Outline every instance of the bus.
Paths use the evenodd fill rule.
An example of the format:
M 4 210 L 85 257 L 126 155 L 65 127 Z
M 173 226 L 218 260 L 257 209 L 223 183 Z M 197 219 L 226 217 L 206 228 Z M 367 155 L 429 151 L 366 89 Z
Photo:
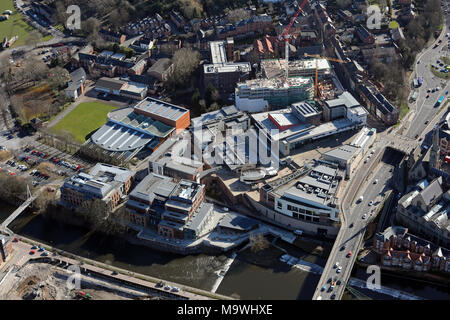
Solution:
M 444 95 L 440 97 L 436 103 L 435 107 L 439 106 L 443 101 L 445 97 Z

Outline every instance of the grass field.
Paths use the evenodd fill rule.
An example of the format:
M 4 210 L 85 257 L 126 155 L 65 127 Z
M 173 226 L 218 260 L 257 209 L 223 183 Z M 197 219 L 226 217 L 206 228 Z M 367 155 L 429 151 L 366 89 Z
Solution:
M 14 13 L 8 19 L 0 22 L 0 41 L 3 41 L 4 37 L 11 38 L 14 36 L 18 35 L 18 40 L 14 43 L 13 47 L 23 45 L 28 35 L 34 28 L 28 25 L 22 18 L 21 14 L 15 9 L 13 4 L 13 0 L 0 0 L 0 15 L 6 10 L 10 10 Z
M 105 124 L 109 112 L 117 108 L 117 107 L 96 102 L 91 102 L 87 103 L 81 103 L 65 117 L 54 126 L 51 128 L 51 132 L 58 133 L 64 130 L 70 132 L 76 141 L 81 142 L 86 141 L 86 136 Z

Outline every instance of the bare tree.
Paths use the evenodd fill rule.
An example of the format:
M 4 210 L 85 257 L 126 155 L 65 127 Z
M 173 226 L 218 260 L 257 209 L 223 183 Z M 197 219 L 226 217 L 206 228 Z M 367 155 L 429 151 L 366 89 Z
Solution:
M 176 88 L 180 86 L 186 86 L 189 82 L 194 71 L 198 68 L 200 61 L 200 56 L 199 52 L 188 48 L 182 48 L 176 52 L 173 57 L 171 71 L 168 76 L 167 85 L 172 89 Z
M 269 247 L 269 242 L 265 237 L 263 234 L 259 233 L 255 235 L 256 234 L 252 233 L 249 238 L 250 242 L 250 248 L 252 252 L 258 252 L 263 250 Z
M 29 45 L 33 46 L 34 48 L 36 47 L 38 43 L 42 41 L 42 35 L 38 30 L 35 30 L 31 31 L 25 41 L 26 44 Z
M 247 19 L 251 17 L 251 15 L 250 11 L 240 8 L 241 9 L 237 9 L 229 11 L 227 18 L 229 22 L 234 24 L 234 23 Z

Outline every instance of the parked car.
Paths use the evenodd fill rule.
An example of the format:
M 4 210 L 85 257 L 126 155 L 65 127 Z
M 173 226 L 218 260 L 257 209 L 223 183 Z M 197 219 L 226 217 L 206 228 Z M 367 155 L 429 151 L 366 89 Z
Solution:
M 347 255 L 347 257 L 351 257 L 352 253 L 352 251 L 350 250 Z

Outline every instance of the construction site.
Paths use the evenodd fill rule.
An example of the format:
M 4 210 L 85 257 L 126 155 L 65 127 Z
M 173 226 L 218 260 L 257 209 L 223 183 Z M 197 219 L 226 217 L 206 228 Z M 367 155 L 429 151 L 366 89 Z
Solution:
M 46 263 L 34 262 L 28 263 L 21 268 L 14 266 L 7 276 L 3 278 L 0 288 L 0 299 L 5 300 L 156 300 L 162 299 L 161 297 L 153 296 L 130 287 L 116 284 L 110 281 L 106 281 L 93 276 L 80 275 L 80 288 L 72 288 L 69 277 L 74 273 L 54 265 Z

